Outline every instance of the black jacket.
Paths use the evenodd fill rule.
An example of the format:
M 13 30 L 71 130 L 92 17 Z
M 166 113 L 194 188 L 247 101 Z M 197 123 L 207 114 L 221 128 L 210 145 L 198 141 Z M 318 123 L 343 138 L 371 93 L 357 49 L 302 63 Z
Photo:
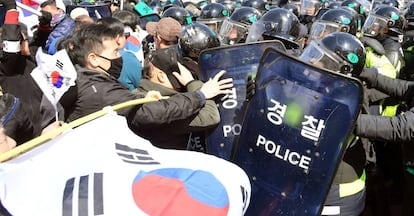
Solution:
M 206 131 L 217 126 L 220 120 L 220 115 L 218 111 L 216 103 L 212 100 L 206 100 L 205 106 L 197 113 L 186 119 L 175 121 L 164 125 L 156 130 L 149 129 L 147 130 L 142 130 L 141 133 L 145 137 L 154 145 L 161 148 L 180 149 L 187 149 L 187 146 L 191 132 Z M 146 79 L 142 79 L 138 88 L 135 92 L 139 92 L 144 94 L 151 90 L 159 91 L 164 96 L 172 96 L 180 93 L 178 92 Z M 200 89 L 203 83 L 200 81 L 196 80 L 191 82 L 187 86 L 187 91 L 192 92 Z
M 20 52 L 16 52 L 12 50 L 2 49 L 0 57 L 0 85 L 5 93 L 11 94 L 20 99 L 25 104 L 24 107 L 29 117 L 33 124 L 35 134 L 39 135 L 41 131 L 41 123 L 40 104 L 43 93 L 31 76 L 30 74 L 36 66 L 34 62 L 29 57 L 23 56 Z M 20 42 L 21 38 L 21 30 L 19 24 L 4 24 L 2 27 L 3 33 L 2 31 L 1 39 L 5 42 Z
M 64 109 L 65 121 L 72 121 L 79 118 L 97 111 L 107 106 L 113 105 L 135 99 L 143 98 L 144 94 L 133 94 L 125 87 L 114 78 L 106 74 L 93 70 L 77 67 L 77 76 L 76 85 L 71 87 L 62 97 L 60 102 Z M 188 92 L 174 95 L 167 99 L 127 108 L 122 109 L 116 112 L 126 117 L 130 128 L 137 134 L 147 138 L 144 131 L 150 130 L 154 131 L 175 121 L 187 119 L 199 112 L 204 105 L 204 101 L 198 92 Z
M 411 108 L 406 112 L 396 116 L 392 117 L 375 116 L 371 115 L 361 114 L 358 119 L 355 132 L 358 136 L 385 141 L 410 141 L 414 139 L 414 109 L 413 105 L 414 99 L 414 82 L 397 79 L 389 78 L 372 71 L 364 71 L 361 75 L 361 79 L 365 80 L 373 87 L 396 98 L 407 102 L 407 103 Z

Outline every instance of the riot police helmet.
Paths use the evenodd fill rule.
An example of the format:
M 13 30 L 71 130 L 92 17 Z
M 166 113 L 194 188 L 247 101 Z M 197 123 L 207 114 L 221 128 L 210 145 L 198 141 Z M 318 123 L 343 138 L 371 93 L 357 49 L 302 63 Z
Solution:
M 399 36 L 403 34 L 403 29 L 405 25 L 405 19 L 402 15 L 398 8 L 384 5 L 380 5 L 371 12 L 370 12 L 361 30 L 364 36 L 368 36 L 376 38 L 384 35 L 395 36 Z
M 174 7 L 169 7 L 168 9 L 163 12 L 161 18 L 168 17 L 174 18 L 176 20 L 182 25 L 187 25 L 192 23 L 193 21 L 193 17 L 191 13 L 187 10 L 185 8 L 173 6 Z
M 269 4 L 264 0 L 245 0 L 242 2 L 242 6 L 250 7 L 254 8 L 258 10 L 262 13 L 264 13 L 269 10 Z
M 351 34 L 355 36 L 357 32 L 358 22 L 355 18 L 352 13 L 347 10 L 343 8 L 337 8 L 335 9 L 330 9 L 323 14 L 319 19 L 314 21 L 310 30 L 309 37 L 311 40 L 316 39 L 320 39 L 329 34 L 333 32 L 346 32 Z
M 345 6 L 352 9 L 359 14 L 365 14 L 365 10 L 363 6 L 362 5 L 359 0 L 347 0 L 343 1 L 341 5 L 344 6 Z
M 197 60 L 201 51 L 208 48 L 212 48 L 220 46 L 220 41 L 218 37 L 217 33 L 212 30 L 206 25 L 202 23 L 194 23 L 184 27 L 182 33 L 181 31 L 179 42 L 179 46 L 182 52 L 184 57 L 189 57 L 195 60 Z
M 228 11 L 230 15 L 234 12 L 234 10 L 238 8 L 239 7 L 241 7 L 241 1 L 224 0 L 219 0 L 215 2 L 222 4 Z
M 408 4 L 406 10 L 404 12 L 404 16 L 407 22 L 407 26 L 408 30 L 414 30 L 414 3 L 413 1 L 409 3 Z
M 292 3 L 288 3 L 284 5 L 280 8 L 282 8 L 286 9 L 290 11 L 298 17 L 299 15 L 299 9 L 298 5 Z
M 366 55 L 364 46 L 356 36 L 343 32 L 334 32 L 319 40 L 312 40 L 304 50 L 299 58 L 314 65 L 347 75 L 356 75 L 361 73 L 365 64 L 365 57 Z
M 300 5 L 300 10 L 299 14 L 301 15 L 308 16 L 315 16 L 320 9 L 323 8 L 324 8 L 324 4 L 327 2 L 323 0 L 301 0 Z
M 276 39 L 282 41 L 288 49 L 292 48 L 295 49 L 299 47 L 299 44 L 296 42 L 298 38 L 300 29 L 300 22 L 297 16 L 287 9 L 281 8 L 274 8 L 267 12 L 262 16 L 258 22 L 254 23 L 251 29 L 247 38 L 247 42 L 252 42 L 258 40 L 261 36 L 265 40 L 269 40 Z
M 242 6 L 234 11 L 230 17 L 224 20 L 219 32 L 219 36 L 221 40 L 222 44 L 230 45 L 241 42 L 245 39 L 249 30 L 253 23 L 254 23 L 260 19 L 262 15 L 260 11 L 254 8 L 250 7 L 246 7 Z
M 201 9 L 201 12 L 198 18 L 197 17 L 197 22 L 205 24 L 211 28 L 213 30 L 217 32 L 220 30 L 221 25 L 225 18 L 230 16 L 230 14 L 226 8 L 225 7 L 225 6 L 219 3 L 210 3 Z

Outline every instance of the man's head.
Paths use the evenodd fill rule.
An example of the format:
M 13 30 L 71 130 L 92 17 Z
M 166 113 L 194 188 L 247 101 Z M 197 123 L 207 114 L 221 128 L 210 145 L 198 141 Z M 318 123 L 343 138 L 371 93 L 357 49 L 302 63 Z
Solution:
M 121 59 L 120 53 L 118 51 L 119 47 L 117 41 L 118 33 L 106 25 L 100 24 L 88 24 L 74 34 L 70 43 L 67 43 L 66 48 L 73 63 L 78 65 L 84 67 L 101 72 L 109 73 L 115 67 L 120 68 L 117 60 Z
M 62 0 L 48 0 L 44 2 L 40 5 L 40 8 L 44 11 L 46 11 L 52 14 L 52 15 L 61 14 L 65 12 L 66 11 L 66 7 L 63 2 Z
M 165 48 L 174 45 L 178 43 L 178 39 L 182 30 L 182 27 L 180 23 L 176 20 L 170 17 L 166 17 L 161 19 L 157 22 L 148 22 L 146 25 L 146 31 L 155 38 L 154 39 L 154 40 L 157 46 L 157 48 Z
M 169 48 L 167 48 L 156 50 L 150 54 L 148 58 L 146 58 L 144 62 L 143 75 L 144 78 L 169 88 L 181 91 L 182 87 L 177 78 L 173 74 L 173 72 L 179 72 L 177 61 L 177 50 L 174 46 Z

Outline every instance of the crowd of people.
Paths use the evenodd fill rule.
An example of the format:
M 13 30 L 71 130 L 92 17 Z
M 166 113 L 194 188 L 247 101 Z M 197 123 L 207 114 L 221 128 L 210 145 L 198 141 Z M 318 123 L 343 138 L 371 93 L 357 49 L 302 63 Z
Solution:
M 231 78 L 222 79 L 225 69 L 204 83 L 201 79 L 198 61 L 201 52 L 207 49 L 266 40 L 277 40 L 283 43 L 287 54 L 319 67 L 360 79 L 364 86 L 364 97 L 362 109 L 324 205 L 323 215 L 414 215 L 414 208 L 410 205 L 414 200 L 414 148 L 411 143 L 414 136 L 413 94 L 414 74 L 412 70 L 414 39 L 414 3 L 410 1 L 394 0 L 375 0 L 371 1 L 349 0 L 219 0 L 183 1 L 145 0 L 78 1 L 46 0 L 39 7 L 38 26 L 30 27 L 19 21 L 19 11 L 14 0 L 0 0 L 5 10 L 4 23 L 1 28 L 0 85 L 2 89 L 0 104 L 1 111 L 0 150 L 4 152 L 59 126 L 60 122 L 70 122 L 108 106 L 139 98 L 169 96 L 169 98 L 120 110 L 119 114 L 126 117 L 130 130 L 161 148 L 186 150 L 192 132 L 207 133 L 218 125 L 221 119 L 214 97 L 231 93 L 233 85 Z M 52 55 L 62 49 L 66 50 L 77 72 L 76 85 L 69 88 L 57 104 L 58 120 L 53 107 L 30 74 L 37 65 L 35 57 L 37 51 Z M 34 29 L 32 37 L 27 32 Z

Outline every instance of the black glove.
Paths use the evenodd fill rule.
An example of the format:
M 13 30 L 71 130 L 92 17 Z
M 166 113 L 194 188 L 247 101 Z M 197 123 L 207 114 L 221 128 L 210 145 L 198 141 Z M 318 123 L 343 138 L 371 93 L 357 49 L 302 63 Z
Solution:
M 247 79 L 246 90 L 246 100 L 249 100 L 254 96 L 255 92 L 255 80 L 252 76 L 252 75 L 249 74 Z
M 7 10 L 16 9 L 16 1 L 14 0 L 0 0 L 0 3 L 3 4 L 6 10 L 7 12 Z
M 39 15 L 38 21 L 39 19 L 39 24 L 42 26 L 49 26 L 52 19 L 52 14 L 49 12 L 41 10 L 42 11 L 40 11 L 42 15 L 40 17 Z
M 357 77 L 361 80 L 365 81 L 369 84 L 371 84 L 375 82 L 378 72 L 379 71 L 375 68 L 370 68 L 364 67 L 364 68 L 360 74 L 355 77 Z

